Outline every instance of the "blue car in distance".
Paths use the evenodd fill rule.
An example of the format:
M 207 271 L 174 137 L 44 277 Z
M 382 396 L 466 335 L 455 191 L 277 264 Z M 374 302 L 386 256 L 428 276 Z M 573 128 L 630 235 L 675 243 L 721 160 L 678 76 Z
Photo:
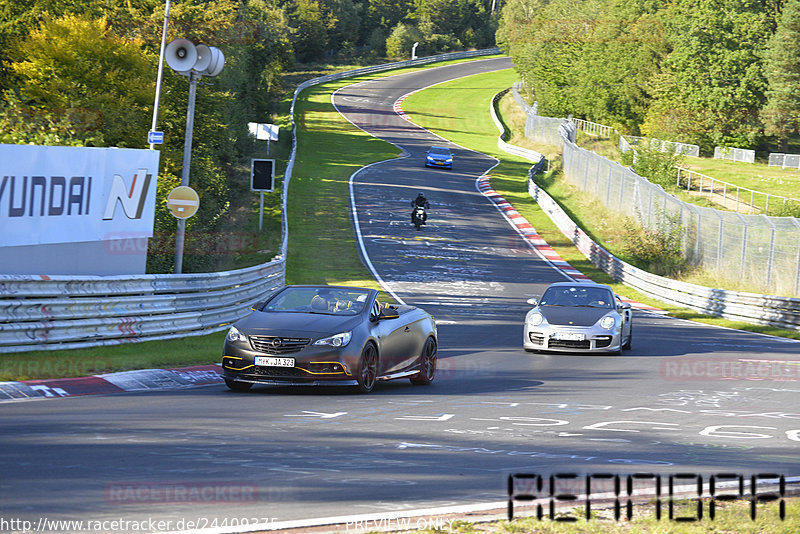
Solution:
M 432 146 L 426 153 L 426 167 L 440 167 L 452 169 L 453 161 L 453 155 L 448 147 Z

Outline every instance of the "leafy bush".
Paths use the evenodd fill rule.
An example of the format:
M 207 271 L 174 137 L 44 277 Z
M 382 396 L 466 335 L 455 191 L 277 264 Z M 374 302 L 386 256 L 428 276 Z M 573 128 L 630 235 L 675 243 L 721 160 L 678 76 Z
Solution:
M 785 217 L 791 217 L 800 218 L 800 202 L 791 200 L 789 200 L 784 203 L 779 203 L 776 208 L 770 207 L 770 215 L 774 216 Z
M 422 37 L 418 29 L 412 25 L 402 23 L 398 23 L 394 28 L 386 41 L 386 52 L 389 57 L 397 59 L 409 59 L 413 43 L 422 41 Z
M 624 227 L 623 246 L 624 253 L 628 261 L 638 267 L 654 274 L 665 276 L 675 276 L 687 269 L 688 263 L 682 254 L 681 241 L 682 230 L 677 221 L 668 217 L 662 217 L 663 223 L 656 229 L 644 229 L 632 219 L 627 217 Z
M 670 190 L 675 187 L 676 173 L 675 167 L 681 164 L 683 160 L 683 156 L 660 151 L 647 146 L 636 146 L 636 156 L 627 156 L 627 154 L 632 154 L 632 151 L 625 154 L 626 157 L 631 157 L 633 161 L 632 167 L 636 173 L 652 182 L 650 183 L 658 184 L 666 190 Z

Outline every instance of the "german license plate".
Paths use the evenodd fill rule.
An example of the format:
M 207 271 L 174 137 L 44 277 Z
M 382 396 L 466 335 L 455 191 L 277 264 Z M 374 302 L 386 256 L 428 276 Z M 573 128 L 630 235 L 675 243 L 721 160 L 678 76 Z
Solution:
M 255 365 L 258 366 L 283 367 L 295 367 L 295 358 L 289 358 L 267 357 L 255 356 Z
M 556 332 L 554 336 L 555 339 L 566 341 L 585 341 L 585 334 L 581 333 L 563 332 Z

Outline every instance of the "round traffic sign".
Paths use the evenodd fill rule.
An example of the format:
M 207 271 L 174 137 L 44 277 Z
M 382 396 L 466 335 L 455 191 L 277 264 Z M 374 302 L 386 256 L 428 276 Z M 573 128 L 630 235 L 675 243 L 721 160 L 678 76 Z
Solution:
M 194 215 L 197 211 L 199 207 L 199 196 L 193 189 L 187 186 L 178 186 L 171 191 L 167 198 L 167 205 L 173 215 L 177 218 L 186 219 Z

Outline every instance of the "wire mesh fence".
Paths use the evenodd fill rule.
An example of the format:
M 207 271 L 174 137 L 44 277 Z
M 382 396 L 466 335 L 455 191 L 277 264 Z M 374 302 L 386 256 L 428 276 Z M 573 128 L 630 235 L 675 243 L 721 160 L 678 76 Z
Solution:
M 778 166 L 783 168 L 800 169 L 800 155 L 795 154 L 773 153 L 769 154 L 768 166 Z
M 754 150 L 729 147 L 715 147 L 714 154 L 714 159 L 719 159 L 750 163 L 755 163 L 755 152 Z
M 626 135 L 625 137 L 630 145 L 637 146 L 649 146 L 652 150 L 656 150 L 667 153 L 680 154 L 696 157 L 700 157 L 700 147 L 698 145 L 662 140 L 654 138 L 650 138 Z
M 575 145 L 574 137 L 561 139 L 563 171 L 567 181 L 602 201 L 606 208 L 635 219 L 645 229 L 657 232 L 674 232 L 678 234 L 684 257 L 692 263 L 726 278 L 739 280 L 759 291 L 800 295 L 800 220 L 793 217 L 778 217 L 761 214 L 718 210 L 685 202 L 637 174 L 631 169 Z M 559 127 L 567 120 L 535 116 L 528 113 L 525 135 L 536 143 L 559 135 Z M 718 194 L 715 184 L 711 194 Z

